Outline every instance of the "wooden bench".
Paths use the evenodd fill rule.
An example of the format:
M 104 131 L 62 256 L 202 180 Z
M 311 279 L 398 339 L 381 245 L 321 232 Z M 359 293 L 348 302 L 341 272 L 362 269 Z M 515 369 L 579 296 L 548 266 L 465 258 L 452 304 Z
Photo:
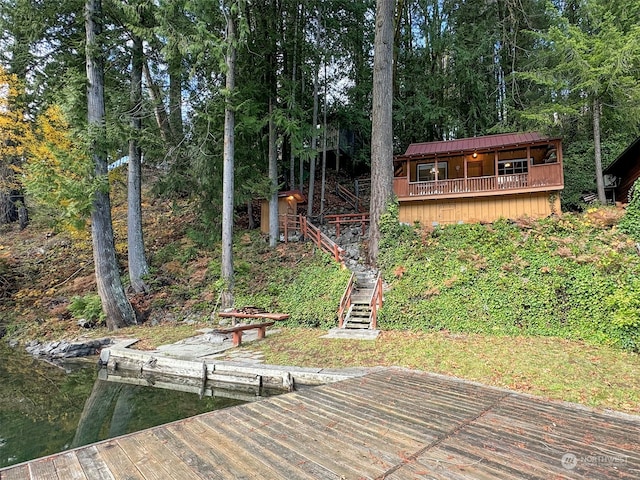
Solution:
M 232 333 L 233 335 L 232 340 L 234 346 L 240 346 L 242 341 L 242 333 L 247 330 L 256 329 L 258 330 L 258 339 L 263 339 L 266 334 L 266 328 L 273 325 L 276 321 L 271 321 L 267 322 L 252 324 L 243 324 L 224 328 L 214 329 L 215 333 L 225 334 Z
M 271 326 L 277 321 L 288 320 L 289 314 L 259 312 L 251 313 L 235 310 L 227 312 L 219 312 L 217 316 L 224 318 L 232 318 L 232 326 L 220 328 L 215 330 L 216 333 L 233 333 L 233 345 L 237 346 L 241 345 L 242 336 L 242 332 L 251 329 L 258 329 L 258 339 L 263 339 L 266 334 L 266 327 Z M 254 319 L 263 320 L 262 323 L 236 325 L 236 318 L 245 319 Z

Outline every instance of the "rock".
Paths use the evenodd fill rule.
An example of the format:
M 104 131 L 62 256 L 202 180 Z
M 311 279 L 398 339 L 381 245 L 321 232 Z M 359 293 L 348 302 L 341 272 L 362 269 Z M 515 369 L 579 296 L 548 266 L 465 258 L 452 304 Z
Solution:
M 95 326 L 95 322 L 93 322 L 83 318 L 82 318 L 77 321 L 77 325 L 83 328 L 88 328 L 86 329 L 92 328 Z
M 43 344 L 37 341 L 29 341 L 25 347 L 26 351 L 31 354 L 38 357 L 44 357 L 53 361 L 63 359 L 88 356 L 97 354 L 102 347 L 111 343 L 111 338 L 100 339 L 76 342 L 62 341 L 56 341 Z

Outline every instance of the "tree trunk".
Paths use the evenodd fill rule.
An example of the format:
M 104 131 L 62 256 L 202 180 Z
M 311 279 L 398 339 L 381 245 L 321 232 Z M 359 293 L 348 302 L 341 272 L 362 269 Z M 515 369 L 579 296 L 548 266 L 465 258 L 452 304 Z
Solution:
M 141 149 L 138 143 L 138 139 L 142 133 L 142 96 L 143 44 L 140 37 L 133 35 L 131 75 L 131 119 L 132 137 L 129 141 L 128 186 L 128 257 L 129 277 L 132 289 L 137 293 L 146 292 L 148 288 L 143 278 L 149 271 L 145 253 L 142 223 L 141 178 Z
M 393 193 L 393 137 L 392 133 L 393 45 L 394 34 L 393 23 L 395 2 L 391 0 L 377 0 L 374 51 L 372 123 L 371 182 L 370 218 L 368 254 L 370 263 L 375 265 L 377 261 L 380 237 L 379 221 L 382 214 L 386 209 Z
M 95 195 L 91 220 L 93 252 L 98 293 L 101 299 L 108 329 L 112 330 L 135 323 L 135 313 L 125 294 L 121 281 L 115 251 L 108 189 L 98 189 Z M 87 93 L 89 135 L 91 139 L 91 155 L 94 165 L 95 176 L 108 182 L 108 175 L 106 154 L 101 142 L 105 137 L 104 70 L 99 38 L 101 34 L 102 7 L 101 0 L 86 0 L 85 9 Z
M 296 100 L 296 95 L 297 61 L 298 30 L 300 7 L 296 5 L 296 11 L 294 17 L 294 40 L 293 49 L 292 72 L 292 83 L 291 104 L 290 108 L 292 115 L 295 110 Z M 295 190 L 296 186 L 295 177 L 295 157 L 296 145 L 294 145 L 293 134 L 290 137 L 290 180 L 289 184 L 291 190 Z M 302 178 L 300 178 L 300 183 L 302 183 Z
M 168 62 L 169 80 L 169 122 L 176 145 L 181 141 L 183 134 L 182 107 L 182 56 L 177 46 L 173 44 Z
M 232 308 L 234 303 L 233 237 L 234 189 L 234 169 L 235 139 L 234 135 L 235 123 L 235 114 L 232 103 L 232 97 L 235 87 L 235 64 L 236 58 L 234 13 L 225 7 L 227 52 L 226 57 L 226 87 L 223 159 L 223 196 L 222 219 L 222 260 L 221 273 L 223 282 L 222 299 L 221 303 L 223 308 Z
M 323 143 L 322 147 L 323 151 L 322 156 L 321 185 L 320 215 L 323 216 L 325 211 L 325 201 L 326 179 L 327 148 L 327 76 L 326 55 L 324 61 L 324 90 L 323 113 Z
M 276 131 L 273 116 L 273 99 L 269 99 L 269 139 L 268 143 L 269 155 L 269 175 L 271 190 L 271 194 L 269 202 L 269 243 L 270 247 L 275 247 L 279 239 L 279 222 L 278 199 L 278 178 L 277 161 L 276 138 Z
M 316 158 L 317 156 L 317 139 L 318 105 L 318 89 L 319 79 L 318 70 L 319 66 L 316 66 L 315 72 L 314 83 L 313 105 L 312 122 L 312 136 L 311 147 L 312 153 L 310 159 L 309 184 L 308 193 L 307 217 L 311 217 L 313 213 L 314 201 L 313 203 L 315 188 Z
M 595 98 L 593 102 L 593 126 L 594 144 L 595 162 L 596 182 L 598 199 L 601 204 L 606 204 L 606 196 L 604 186 L 604 181 L 602 169 L 601 150 L 601 130 L 600 126 L 601 104 L 598 98 Z
M 161 137 L 164 143 L 169 146 L 173 146 L 173 139 L 167 113 L 164 106 L 160 89 L 154 81 L 151 75 L 147 62 L 143 60 L 143 70 L 149 92 L 153 105 L 156 122 L 160 131 Z

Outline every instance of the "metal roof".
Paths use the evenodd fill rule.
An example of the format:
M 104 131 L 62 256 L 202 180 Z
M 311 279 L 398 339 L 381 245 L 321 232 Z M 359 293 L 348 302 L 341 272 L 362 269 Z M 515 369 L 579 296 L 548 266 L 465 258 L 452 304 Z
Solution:
M 415 156 L 422 156 L 448 154 L 459 152 L 477 151 L 497 149 L 506 147 L 531 144 L 551 140 L 551 137 L 546 137 L 537 132 L 527 132 L 523 133 L 509 133 L 442 141 L 418 143 L 410 144 L 402 157 Z
M 639 162 L 640 156 L 640 136 L 634 141 L 603 171 L 603 174 L 612 174 L 621 177 L 627 174 L 629 170 L 635 166 Z

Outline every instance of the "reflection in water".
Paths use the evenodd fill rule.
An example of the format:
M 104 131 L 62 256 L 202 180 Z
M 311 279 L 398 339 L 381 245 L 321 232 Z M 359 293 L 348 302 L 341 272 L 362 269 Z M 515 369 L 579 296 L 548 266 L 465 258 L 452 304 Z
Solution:
M 205 411 L 214 410 L 253 401 L 282 392 L 274 391 L 250 385 L 231 385 L 227 388 L 216 388 L 196 379 L 157 374 L 141 374 L 135 371 L 120 371 L 115 374 L 108 373 L 107 368 L 102 368 L 85 403 L 71 447 L 77 447 L 106 438 L 110 438 L 192 415 L 166 416 L 163 406 L 151 404 L 146 396 L 155 389 L 172 390 L 175 396 L 182 398 L 186 396 L 197 399 L 196 393 L 203 402 L 206 397 L 209 402 L 215 402 L 215 406 Z M 131 424 L 138 425 L 142 418 L 144 427 L 131 428 Z M 202 413 L 195 410 L 193 414 Z M 169 395 L 166 391 L 162 396 Z
M 256 396 L 256 392 L 236 392 L 235 397 L 244 396 L 245 399 L 213 397 L 207 395 L 224 393 L 208 388 L 203 392 L 182 388 L 178 391 L 141 386 L 153 382 L 158 386 L 164 385 L 166 379 L 144 379 L 144 384 L 134 384 L 138 379 L 128 379 L 127 383 L 113 382 L 114 378 L 97 377 L 95 364 L 85 362 L 66 367 L 68 371 L 34 359 L 21 351 L 10 349 L 4 344 L 0 344 L 0 468 L 81 445 L 218 409 L 240 404 Z

